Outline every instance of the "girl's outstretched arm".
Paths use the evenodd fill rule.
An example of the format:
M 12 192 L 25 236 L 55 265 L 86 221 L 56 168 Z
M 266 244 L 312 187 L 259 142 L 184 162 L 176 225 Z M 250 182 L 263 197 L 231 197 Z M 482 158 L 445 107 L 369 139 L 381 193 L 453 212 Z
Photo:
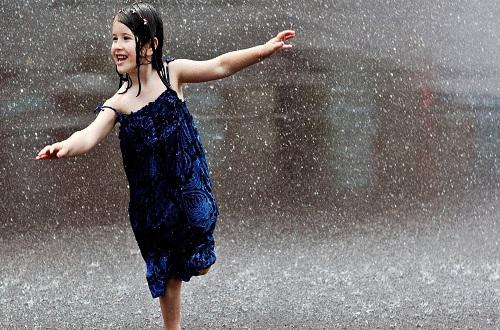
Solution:
M 226 53 L 212 59 L 204 61 L 196 61 L 184 59 L 179 59 L 169 64 L 169 73 L 173 79 L 179 86 L 184 83 L 191 83 L 202 82 L 219 79 L 229 76 L 251 65 L 259 62 L 265 58 L 270 56 L 280 50 L 291 48 L 293 46 L 285 43 L 285 41 L 295 37 L 295 32 L 291 30 L 286 30 L 279 33 L 265 44 L 246 49 Z
M 83 154 L 89 151 L 101 141 L 111 131 L 114 126 L 115 115 L 112 110 L 102 110 L 98 115 L 94 121 L 90 125 L 83 129 L 74 133 L 67 139 L 44 147 L 36 156 L 36 160 L 51 159 L 56 159 Z

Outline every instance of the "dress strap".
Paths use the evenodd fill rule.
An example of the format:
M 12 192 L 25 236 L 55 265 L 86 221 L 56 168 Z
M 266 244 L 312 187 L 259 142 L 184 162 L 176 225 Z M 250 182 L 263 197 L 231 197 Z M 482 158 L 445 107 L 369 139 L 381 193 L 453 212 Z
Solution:
M 171 56 L 167 55 L 166 55 L 163 57 L 164 63 L 165 76 L 168 84 L 170 85 L 170 81 L 169 77 L 168 66 L 169 63 L 175 60 L 175 58 Z
M 101 111 L 106 108 L 108 108 L 114 111 L 116 114 L 117 115 L 115 119 L 114 124 L 115 124 L 119 121 L 120 115 L 121 113 L 114 108 L 109 106 L 102 105 L 98 105 L 93 112 L 98 114 Z
M 166 62 L 167 66 L 169 62 L 170 64 L 170 62 L 175 60 L 175 58 L 169 55 L 165 55 L 163 58 L 163 60 Z
M 97 113 L 101 111 L 105 108 L 108 108 L 112 110 L 116 113 L 118 114 L 118 111 L 114 108 L 109 106 L 103 105 L 99 105 L 99 107 L 98 105 L 94 111 L 94 113 Z

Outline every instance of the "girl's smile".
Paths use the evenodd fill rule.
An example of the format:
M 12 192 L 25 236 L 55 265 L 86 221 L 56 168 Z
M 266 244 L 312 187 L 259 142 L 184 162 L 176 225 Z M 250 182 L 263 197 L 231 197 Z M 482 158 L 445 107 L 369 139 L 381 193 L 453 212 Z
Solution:
M 112 38 L 113 40 L 111 48 L 111 55 L 117 67 L 118 72 L 122 74 L 132 72 L 136 67 L 136 43 L 135 38 L 133 33 L 127 26 L 122 23 L 115 20 L 113 23 L 112 32 Z
M 121 55 L 117 54 L 116 57 L 117 61 L 116 59 L 116 64 L 119 65 L 123 63 L 127 58 L 127 56 L 125 55 Z

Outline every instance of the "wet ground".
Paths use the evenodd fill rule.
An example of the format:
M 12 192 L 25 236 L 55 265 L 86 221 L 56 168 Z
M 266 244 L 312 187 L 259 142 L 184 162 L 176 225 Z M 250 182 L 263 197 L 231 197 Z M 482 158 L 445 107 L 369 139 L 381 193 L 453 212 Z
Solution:
M 209 59 L 226 52 L 263 43 L 280 30 L 292 28 L 298 32 L 292 48 L 222 81 L 186 86 L 184 94 L 198 125 L 205 146 L 222 212 L 216 234 L 219 260 L 210 273 L 184 285 L 183 325 L 185 329 L 470 329 L 499 329 L 500 321 L 499 197 L 500 193 L 500 97 L 498 23 L 494 1 L 379 1 L 338 1 L 331 4 L 326 1 L 175 1 L 159 3 L 166 29 L 165 53 L 178 58 Z M 55 162 L 40 162 L 33 159 L 43 146 L 62 140 L 94 121 L 93 109 L 116 92 L 117 77 L 109 55 L 111 18 L 123 4 L 117 1 L 6 1 L 0 8 L 4 46 L 0 48 L 0 218 L 0 329 L 161 329 L 159 303 L 151 298 L 145 281 L 144 266 L 127 220 L 128 189 L 119 149 L 118 128 L 88 155 Z
M 207 276 L 192 279 L 183 289 L 183 328 L 188 329 L 438 329 L 496 329 L 500 327 L 500 260 L 498 210 L 499 191 L 481 192 L 471 191 L 464 196 L 438 199 L 408 208 L 403 207 L 354 221 L 352 215 L 334 210 L 271 210 L 258 215 L 223 213 L 217 229 L 219 261 Z M 144 277 L 144 266 L 126 219 L 118 219 L 114 224 L 81 226 L 63 225 L 52 231 L 30 231 L 16 237 L 0 235 L 0 303 L 1 307 L 0 327 L 4 329 L 161 329 L 161 319 L 157 300 L 151 300 Z

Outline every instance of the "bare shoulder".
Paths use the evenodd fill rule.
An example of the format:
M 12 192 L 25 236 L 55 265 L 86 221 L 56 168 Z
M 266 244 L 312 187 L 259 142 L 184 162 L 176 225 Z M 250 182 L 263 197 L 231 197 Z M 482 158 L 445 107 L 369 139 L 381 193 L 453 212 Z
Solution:
M 171 78 L 178 78 L 179 74 L 197 62 L 192 60 L 181 58 L 170 61 L 167 65 L 169 73 L 169 76 L 171 76 Z
M 182 88 L 182 84 L 180 81 L 179 76 L 184 68 L 188 65 L 189 60 L 183 59 L 176 59 L 172 61 L 170 61 L 167 65 L 166 63 L 168 70 L 168 79 L 172 89 L 178 94 L 181 99 L 183 96 Z
M 178 81 L 178 77 L 179 73 L 182 69 L 182 68 L 185 64 L 182 63 L 186 61 L 183 59 L 176 59 L 167 63 L 165 62 L 166 65 L 168 69 L 168 74 L 170 82 L 174 81 Z
M 104 102 L 104 105 L 112 107 L 118 107 L 119 104 L 122 97 L 118 92 L 120 91 L 117 91 L 116 93 Z
M 114 108 L 115 109 L 121 109 L 127 102 L 126 97 L 127 99 L 128 94 L 122 94 L 125 90 L 125 85 L 122 86 L 122 87 L 115 92 L 115 94 L 105 101 L 103 105 Z
M 230 70 L 227 69 L 227 65 L 223 65 L 221 58 L 220 56 L 206 60 L 178 59 L 169 63 L 169 72 L 172 71 L 172 80 L 177 82 L 180 85 L 187 83 L 197 83 L 220 79 L 225 77 L 231 74 Z

